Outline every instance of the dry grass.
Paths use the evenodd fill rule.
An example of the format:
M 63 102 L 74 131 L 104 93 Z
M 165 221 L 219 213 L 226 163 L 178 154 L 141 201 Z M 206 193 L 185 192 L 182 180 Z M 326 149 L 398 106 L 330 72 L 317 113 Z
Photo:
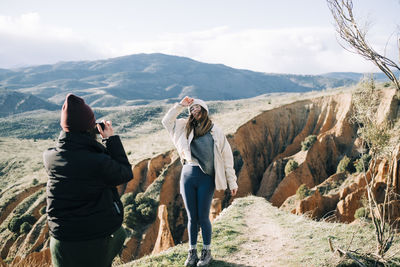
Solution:
M 0 189 L 4 190 L 4 189 L 17 183 L 31 183 L 35 177 L 40 182 L 45 182 L 47 179 L 47 175 L 43 168 L 42 154 L 46 149 L 55 143 L 51 140 L 41 140 L 35 141 L 31 139 L 1 138 L 0 141 L 0 173 L 1 177 L 0 182 Z
M 374 243 L 374 237 L 372 225 L 368 222 L 360 221 L 351 224 L 329 223 L 323 221 L 317 222 L 305 217 L 291 214 L 274 207 L 264 199 L 259 197 L 251 196 L 243 198 L 236 199 L 231 206 L 224 211 L 213 224 L 213 252 L 215 260 L 210 266 L 250 266 L 240 262 L 235 262 L 235 255 L 250 243 L 256 243 L 261 249 L 271 247 L 273 242 L 279 243 L 281 240 L 277 239 L 267 242 L 251 237 L 246 226 L 244 215 L 248 211 L 254 211 L 265 215 L 271 229 L 279 228 L 282 240 L 286 240 L 281 252 L 271 255 L 267 253 L 263 255 L 265 262 L 270 262 L 273 258 L 273 266 L 338 266 L 342 264 L 352 264 L 348 259 L 342 258 L 330 251 L 328 239 L 332 240 L 335 247 L 347 250 L 356 250 L 361 253 L 370 251 Z M 182 266 L 187 254 L 187 244 L 181 244 L 154 256 L 148 256 L 124 265 L 125 267 L 132 266 L 144 267 L 149 266 Z M 400 244 L 397 240 L 388 254 L 396 256 L 400 248 Z M 291 244 L 286 244 L 288 239 Z
M 244 220 L 243 211 L 255 201 L 249 197 L 235 200 L 231 206 L 224 210 L 223 215 L 216 219 L 213 224 L 213 256 L 216 260 L 209 265 L 211 267 L 236 266 L 229 262 L 229 256 L 236 252 L 245 240 L 245 238 L 242 234 L 246 231 Z M 188 244 L 180 244 L 157 255 L 153 256 L 147 256 L 138 260 L 122 265 L 126 267 L 133 266 L 137 266 L 142 267 L 183 266 L 187 255 Z M 202 242 L 201 237 L 198 243 Z

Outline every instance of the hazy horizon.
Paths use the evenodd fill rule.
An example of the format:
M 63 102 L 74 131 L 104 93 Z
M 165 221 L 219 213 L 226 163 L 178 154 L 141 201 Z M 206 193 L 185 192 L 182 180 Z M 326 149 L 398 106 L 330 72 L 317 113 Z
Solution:
M 151 0 L 146 2 L 121 0 L 110 3 L 106 1 L 79 1 L 57 2 L 42 0 L 33 2 L 26 0 L 16 1 L 6 0 L 0 2 L 0 68 L 12 68 L 61 62 L 104 59 L 140 53 L 159 53 L 187 57 L 203 62 L 223 64 L 231 67 L 269 73 L 318 74 L 333 72 L 378 72 L 377 68 L 362 58 L 343 49 L 337 41 L 332 17 L 325 1 L 318 0 L 298 1 L 293 0 L 275 1 L 254 0 L 250 2 L 221 0 L 217 2 L 208 1 L 192 2 Z M 396 33 L 399 29 L 400 19 L 398 15 L 400 8 L 400 0 L 389 0 L 384 3 L 372 0 L 354 0 L 354 12 L 360 23 L 371 21 L 368 39 L 377 51 L 387 55 L 393 59 L 397 59 Z

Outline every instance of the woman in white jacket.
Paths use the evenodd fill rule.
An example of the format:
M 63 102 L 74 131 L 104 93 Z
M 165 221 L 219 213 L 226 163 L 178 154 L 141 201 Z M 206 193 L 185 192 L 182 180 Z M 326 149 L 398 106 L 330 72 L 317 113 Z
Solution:
M 184 266 L 205 266 L 212 260 L 211 251 L 211 223 L 209 219 L 209 213 L 214 190 L 224 190 L 229 187 L 232 196 L 236 195 L 238 186 L 236 182 L 237 178 L 233 166 L 233 157 L 231 148 L 225 136 L 220 128 L 213 124 L 208 115 L 208 108 L 205 102 L 199 99 L 194 99 L 187 96 L 179 103 L 175 104 L 167 113 L 163 118 L 162 123 L 169 133 L 177 150 L 183 165 L 180 182 L 180 189 L 184 202 L 188 217 L 188 226 L 190 249 Z M 203 247 L 199 261 L 196 248 L 199 226 L 201 228 L 203 239 Z M 177 119 L 178 115 L 186 108 L 189 108 L 189 117 L 185 119 Z

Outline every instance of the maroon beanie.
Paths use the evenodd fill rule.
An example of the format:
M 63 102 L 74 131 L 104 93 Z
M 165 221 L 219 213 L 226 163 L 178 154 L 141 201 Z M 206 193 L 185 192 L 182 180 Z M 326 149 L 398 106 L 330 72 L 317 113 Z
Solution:
M 61 113 L 61 119 L 60 124 L 62 128 L 65 132 L 81 132 L 86 131 L 95 127 L 95 117 L 93 112 L 91 108 L 85 103 L 83 99 L 77 96 L 72 94 L 68 94 L 63 105 Z

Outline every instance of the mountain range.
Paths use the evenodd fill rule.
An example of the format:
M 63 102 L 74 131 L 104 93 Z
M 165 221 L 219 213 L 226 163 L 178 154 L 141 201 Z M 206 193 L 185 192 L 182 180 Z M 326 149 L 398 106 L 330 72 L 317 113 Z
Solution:
M 67 93 L 71 92 L 83 97 L 87 103 L 93 107 L 100 107 L 145 104 L 155 100 L 174 99 L 179 99 L 186 95 L 201 98 L 205 100 L 228 100 L 252 97 L 263 94 L 282 92 L 301 92 L 331 88 L 350 85 L 358 82 L 362 74 L 358 73 L 330 73 L 322 75 L 300 75 L 264 73 L 232 68 L 221 64 L 211 64 L 199 62 L 189 58 L 160 54 L 138 54 L 102 60 L 91 61 L 61 62 L 56 64 L 35 66 L 13 69 L 0 69 L 0 103 L 10 98 L 14 92 L 18 92 L 17 98 L 21 98 L 21 94 L 25 94 L 25 106 L 30 106 L 29 110 L 42 108 L 51 109 L 62 104 Z M 25 111 L 10 104 L 19 102 L 14 100 L 0 110 L 0 116 L 17 113 Z M 38 99 L 42 100 L 46 105 L 38 105 Z
M 60 106 L 49 102 L 40 98 L 30 94 L 26 94 L 13 91 L 0 90 L 0 117 L 4 117 L 12 114 L 21 113 L 29 111 L 41 109 L 48 110 L 56 110 L 60 108 Z

